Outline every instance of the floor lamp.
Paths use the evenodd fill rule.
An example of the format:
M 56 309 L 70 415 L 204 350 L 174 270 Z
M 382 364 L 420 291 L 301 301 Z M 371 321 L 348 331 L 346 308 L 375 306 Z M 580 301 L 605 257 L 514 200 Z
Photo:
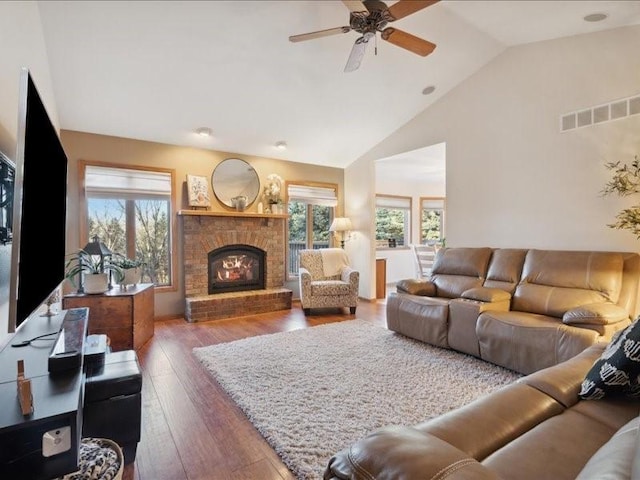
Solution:
M 338 217 L 334 218 L 329 230 L 330 232 L 334 232 L 336 236 L 340 235 L 340 240 L 341 248 L 345 249 L 344 248 L 345 241 L 345 237 L 352 228 L 352 225 L 350 219 L 346 217 Z

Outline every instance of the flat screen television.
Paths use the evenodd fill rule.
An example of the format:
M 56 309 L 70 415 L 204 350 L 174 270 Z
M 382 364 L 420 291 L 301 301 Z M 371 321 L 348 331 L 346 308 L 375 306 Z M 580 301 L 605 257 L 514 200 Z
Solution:
M 64 280 L 66 239 L 67 178 L 68 161 L 55 127 L 54 127 L 28 70 L 22 69 L 20 76 L 18 130 L 15 163 L 15 186 L 13 198 L 12 267 L 9 296 L 9 332 L 13 331 L 33 313 Z

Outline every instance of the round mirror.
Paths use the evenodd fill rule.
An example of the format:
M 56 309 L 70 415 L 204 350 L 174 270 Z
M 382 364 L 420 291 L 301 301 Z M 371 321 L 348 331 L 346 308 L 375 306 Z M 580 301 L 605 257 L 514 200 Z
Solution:
M 260 190 L 260 182 L 257 173 L 253 167 L 243 160 L 234 158 L 230 158 L 224 160 L 216 166 L 213 172 L 211 181 L 214 194 L 219 201 L 229 207 L 238 208 L 241 210 L 253 203 L 257 197 Z

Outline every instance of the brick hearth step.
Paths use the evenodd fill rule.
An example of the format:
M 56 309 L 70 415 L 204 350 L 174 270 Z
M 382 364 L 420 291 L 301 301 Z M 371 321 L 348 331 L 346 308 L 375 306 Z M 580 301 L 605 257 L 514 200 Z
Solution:
M 215 320 L 265 313 L 274 311 L 291 309 L 292 291 L 285 288 L 274 288 L 270 289 L 222 293 L 190 297 L 186 298 L 185 318 L 190 322 L 195 322 Z

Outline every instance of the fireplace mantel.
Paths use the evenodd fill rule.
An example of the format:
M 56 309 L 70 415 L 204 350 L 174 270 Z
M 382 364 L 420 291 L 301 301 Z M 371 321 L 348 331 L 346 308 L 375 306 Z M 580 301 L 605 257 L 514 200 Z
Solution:
M 250 212 L 222 211 L 193 210 L 179 210 L 177 213 L 178 216 L 188 216 L 229 217 L 252 218 L 278 218 L 287 219 L 289 214 L 279 214 Z

